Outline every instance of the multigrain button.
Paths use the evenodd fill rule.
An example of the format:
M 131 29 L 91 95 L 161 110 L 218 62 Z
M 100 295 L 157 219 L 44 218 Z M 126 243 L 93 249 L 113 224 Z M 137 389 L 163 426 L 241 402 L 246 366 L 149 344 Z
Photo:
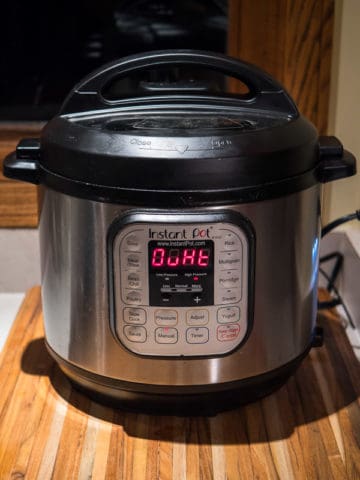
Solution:
M 160 326 L 175 326 L 177 323 L 177 312 L 174 310 L 161 309 L 163 310 L 157 310 L 155 313 L 155 323 Z
M 139 237 L 135 234 L 130 234 L 126 237 L 125 241 L 126 249 L 132 251 L 136 251 L 140 250 L 140 241 Z
M 240 311 L 239 307 L 231 306 L 227 307 L 223 307 L 219 309 L 218 310 L 217 315 L 217 319 L 218 323 L 224 324 L 236 322 L 240 320 Z
M 146 330 L 144 327 L 140 326 L 126 325 L 124 328 L 124 333 L 126 337 L 129 341 L 139 343 L 143 343 L 145 342 L 147 337 Z
M 144 325 L 146 322 L 146 311 L 140 308 L 130 308 L 126 307 L 124 310 L 124 321 L 127 323 L 138 325 Z
M 240 330 L 240 326 L 237 324 L 229 324 L 225 325 L 221 325 L 217 327 L 217 339 L 222 342 L 235 340 L 239 335 Z
M 157 343 L 166 344 L 172 344 L 177 343 L 178 339 L 178 333 L 177 329 L 168 327 L 160 327 L 155 330 L 155 340 Z
M 218 257 L 218 264 L 221 270 L 222 269 L 235 269 L 240 267 L 241 265 L 241 254 L 237 251 L 233 252 L 221 252 Z
M 192 344 L 198 344 L 207 343 L 209 339 L 209 331 L 207 328 L 203 327 L 195 327 L 191 328 L 186 329 L 186 339 L 187 343 Z
M 137 269 L 141 267 L 141 255 L 134 253 L 127 255 L 127 267 L 130 268 L 135 268 Z
M 188 310 L 186 314 L 186 321 L 188 325 L 192 325 L 197 326 L 205 325 L 208 323 L 209 319 L 209 314 L 207 310 L 203 309 L 195 309 L 193 310 Z
M 139 291 L 133 290 L 135 291 L 131 291 L 125 292 L 125 303 L 130 304 L 141 304 L 142 302 L 142 298 L 141 291 Z

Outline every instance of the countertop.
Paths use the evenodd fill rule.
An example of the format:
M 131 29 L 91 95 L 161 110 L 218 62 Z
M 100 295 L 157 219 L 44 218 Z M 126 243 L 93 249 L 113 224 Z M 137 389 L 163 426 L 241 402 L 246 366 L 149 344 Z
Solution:
M 325 343 L 323 347 L 312 350 L 293 377 L 278 391 L 259 401 L 213 417 L 166 417 L 127 413 L 94 403 L 73 389 L 47 353 L 44 344 L 40 298 L 40 290 L 37 286 L 28 292 L 12 328 L 0 357 L 0 377 L 2 393 L 0 397 L 0 478 L 55 479 L 175 479 L 247 479 L 258 478 L 303 479 L 360 478 L 360 368 L 338 317 L 332 311 L 320 316 L 318 321 L 325 327 Z

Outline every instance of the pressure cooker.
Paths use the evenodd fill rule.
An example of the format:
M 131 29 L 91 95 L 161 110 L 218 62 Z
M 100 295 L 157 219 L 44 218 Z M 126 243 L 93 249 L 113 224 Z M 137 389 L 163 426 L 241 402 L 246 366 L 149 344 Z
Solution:
M 94 398 L 122 408 L 161 413 L 211 414 L 264 396 L 283 384 L 319 339 L 316 326 L 320 207 L 320 184 L 355 174 L 355 160 L 335 137 L 320 137 L 312 124 L 299 113 L 293 100 L 280 84 L 255 66 L 216 53 L 187 50 L 168 50 L 126 57 L 95 71 L 74 87 L 62 106 L 60 113 L 45 126 L 39 139 L 24 139 L 4 163 L 5 176 L 40 185 L 40 224 L 42 295 L 47 350 L 74 384 Z M 242 94 L 229 93 L 229 76 L 241 81 L 248 89 Z M 209 71 L 211 80 L 192 78 L 189 71 Z M 225 78 L 215 89 L 213 78 Z

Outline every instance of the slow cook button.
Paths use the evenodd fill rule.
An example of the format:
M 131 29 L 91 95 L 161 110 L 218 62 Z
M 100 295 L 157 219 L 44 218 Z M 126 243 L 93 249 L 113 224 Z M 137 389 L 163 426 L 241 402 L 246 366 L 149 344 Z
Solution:
M 166 344 L 172 344 L 177 343 L 178 339 L 178 333 L 177 329 L 168 327 L 160 327 L 155 330 L 155 340 L 157 343 Z
M 207 343 L 209 339 L 209 331 L 207 328 L 203 327 L 196 327 L 192 328 L 188 328 L 186 331 L 186 339 L 187 343 L 192 344 L 198 344 Z
M 143 343 L 145 342 L 147 337 L 146 330 L 144 327 L 140 326 L 126 325 L 124 328 L 124 333 L 126 337 L 129 341 L 139 343 Z
M 218 264 L 221 270 L 222 269 L 235 269 L 240 267 L 241 265 L 241 257 L 240 252 L 236 251 L 234 252 L 221 252 L 218 257 Z
M 240 270 L 232 270 L 230 271 L 226 271 L 220 272 L 218 280 L 220 286 L 224 288 L 235 288 L 240 286 Z
M 219 303 L 222 304 L 226 304 L 235 303 L 239 302 L 241 298 L 241 294 L 240 289 L 236 288 L 234 289 L 224 289 L 226 290 L 221 289 L 219 292 Z
M 129 291 L 125 292 L 125 303 L 130 304 L 141 304 L 142 302 L 142 298 L 141 291 L 137 291 L 133 290 L 135 291 Z
M 126 307 L 124 310 L 124 321 L 127 323 L 138 325 L 144 325 L 146 322 L 146 311 L 140 308 L 130 308 Z
M 240 320 L 240 311 L 239 307 L 236 307 L 233 306 L 229 307 L 223 307 L 218 310 L 217 315 L 217 319 L 218 323 L 224 324 L 236 322 Z
M 235 234 L 231 232 L 223 232 L 222 240 L 220 244 L 220 250 L 238 250 L 241 244 L 239 237 Z
M 157 310 L 155 313 L 155 323 L 160 326 L 175 326 L 177 323 L 177 312 L 174 310 L 161 309 L 163 310 Z
M 209 320 L 209 314 L 207 310 L 203 309 L 196 309 L 192 310 L 188 310 L 186 314 L 186 321 L 188 325 L 194 325 L 198 326 L 207 324 Z
M 217 340 L 223 342 L 236 340 L 236 339 L 239 335 L 240 330 L 240 326 L 237 324 L 229 324 L 225 325 L 221 325 L 217 327 Z

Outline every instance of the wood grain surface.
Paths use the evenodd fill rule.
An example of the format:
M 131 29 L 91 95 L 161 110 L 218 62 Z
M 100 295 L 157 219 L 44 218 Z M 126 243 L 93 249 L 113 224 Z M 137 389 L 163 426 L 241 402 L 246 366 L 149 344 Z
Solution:
M 328 313 L 318 319 L 325 329 L 325 346 L 312 350 L 297 372 L 280 390 L 258 402 L 212 417 L 166 417 L 129 413 L 99 405 L 74 390 L 46 352 L 44 345 L 40 296 L 40 290 L 37 286 L 28 292 L 0 358 L 0 479 L 66 479 L 132 479 L 136 480 L 233 479 L 360 479 L 360 368 L 338 318 L 334 313 Z

